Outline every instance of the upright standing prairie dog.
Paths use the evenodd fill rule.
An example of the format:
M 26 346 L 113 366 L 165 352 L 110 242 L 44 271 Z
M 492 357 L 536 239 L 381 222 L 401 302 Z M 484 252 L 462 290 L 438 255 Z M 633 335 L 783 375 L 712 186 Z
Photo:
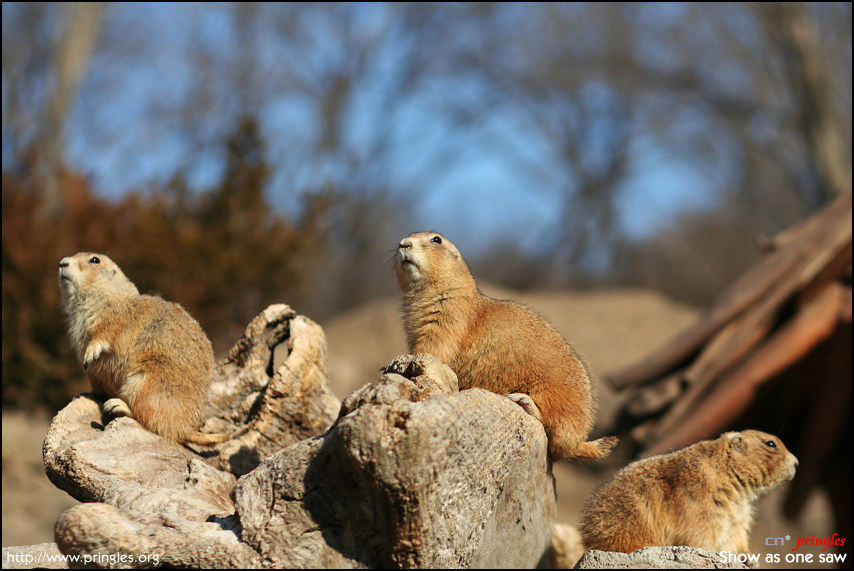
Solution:
M 436 232 L 414 233 L 400 241 L 397 259 L 397 278 L 403 294 L 403 318 L 409 349 L 412 354 L 429 353 L 450 366 L 458 376 L 460 389 L 478 387 L 509 397 L 542 422 L 548 437 L 550 457 L 554 460 L 569 458 L 601 458 L 608 454 L 617 441 L 613 436 L 588 442 L 587 437 L 593 426 L 594 420 L 590 378 L 584 364 L 557 331 L 536 314 L 518 303 L 492 299 L 481 293 L 456 247 L 446 238 Z
M 726 550 L 732 553 L 748 553 L 749 532 L 753 521 L 753 503 L 760 496 L 783 482 L 793 479 L 798 462 L 777 437 L 755 430 L 725 433 L 715 440 L 700 442 L 674 452 L 638 460 L 625 467 L 591 496 L 586 506 L 581 529 L 583 542 L 586 548 L 606 551 L 631 552 L 646 546 L 693 546 L 717 551 Z
M 211 344 L 201 327 L 180 305 L 149 295 L 140 295 L 136 287 L 110 258 L 99 253 L 83 252 L 60 260 L 59 275 L 64 307 L 68 315 L 70 340 L 85 369 L 95 395 L 109 399 L 103 405 L 107 414 L 131 416 L 149 430 L 174 441 L 210 445 L 227 439 L 224 435 L 199 433 L 197 429 L 201 424 L 209 377 L 214 361 Z

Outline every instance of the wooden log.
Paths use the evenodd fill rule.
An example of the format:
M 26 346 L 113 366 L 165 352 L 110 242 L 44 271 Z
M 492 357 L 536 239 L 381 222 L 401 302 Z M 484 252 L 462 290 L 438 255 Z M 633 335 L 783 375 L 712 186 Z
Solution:
M 674 406 L 664 415 L 653 433 L 653 439 L 669 433 L 697 408 L 700 402 L 704 400 L 723 374 L 742 360 L 760 343 L 777 323 L 780 306 L 798 290 L 797 278 L 789 278 L 772 289 L 755 307 L 726 326 L 706 347 L 694 363 L 686 371 L 685 378 L 691 385 Z M 807 263 L 805 252 L 795 260 L 800 261 L 801 265 Z M 798 264 L 793 263 L 796 269 Z
M 791 519 L 799 516 L 809 496 L 809 491 L 827 479 L 828 472 L 841 465 L 843 455 L 850 456 L 850 439 L 845 437 L 845 430 L 850 436 L 850 424 L 851 410 L 852 382 L 851 342 L 850 325 L 846 336 L 842 331 L 830 342 L 822 346 L 820 354 L 811 361 L 820 363 L 814 373 L 821 382 L 814 387 L 810 400 L 802 407 L 806 420 L 798 442 L 793 443 L 800 451 L 798 473 L 788 492 L 784 507 L 784 514 Z M 850 491 L 850 472 L 847 485 Z M 848 296 L 852 289 L 846 287 Z M 845 505 L 850 509 L 850 502 Z
M 829 262 L 816 274 L 811 283 L 807 285 L 799 295 L 798 304 L 802 306 L 812 299 L 829 281 L 840 281 L 841 277 L 846 275 L 850 276 L 852 261 L 852 241 L 849 234 L 849 238 L 847 243 L 842 245 Z
M 847 293 L 844 299 L 842 307 L 840 309 L 840 314 L 839 316 L 841 321 L 848 323 L 852 323 L 852 288 L 849 286 L 847 289 Z
M 846 245 L 850 248 L 851 236 L 851 192 L 842 195 L 818 214 L 782 233 L 780 242 L 786 246 L 774 251 L 753 268 L 744 274 L 722 294 L 718 302 L 698 323 L 681 334 L 661 350 L 654 353 L 639 363 L 622 371 L 606 376 L 607 382 L 617 391 L 633 385 L 650 383 L 683 366 L 700 351 L 704 343 L 727 324 L 783 283 L 791 286 L 793 291 L 808 284 Z
M 801 359 L 819 343 L 830 336 L 836 328 L 839 311 L 845 302 L 846 288 L 840 284 L 832 283 L 828 287 L 737 369 L 715 386 L 706 399 L 684 413 L 678 422 L 671 424 L 667 432 L 660 430 L 661 424 L 657 427 L 653 436 L 656 440 L 648 447 L 646 454 L 656 454 L 679 448 L 719 433 L 748 406 L 759 385 L 771 379 L 793 363 Z
M 648 418 L 661 412 L 673 403 L 682 393 L 684 370 L 680 370 L 676 373 L 639 390 L 625 402 L 621 410 L 621 416 L 627 419 L 624 425 L 618 422 L 617 431 L 637 424 L 636 420 Z

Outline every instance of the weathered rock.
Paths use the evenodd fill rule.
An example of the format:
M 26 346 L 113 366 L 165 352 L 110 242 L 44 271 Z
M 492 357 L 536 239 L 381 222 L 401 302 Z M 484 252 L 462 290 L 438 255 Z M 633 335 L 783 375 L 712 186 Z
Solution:
M 204 430 L 226 432 L 234 438 L 214 448 L 180 446 L 146 430 L 130 418 L 103 419 L 98 401 L 85 394 L 77 397 L 54 418 L 45 441 L 43 452 L 46 473 L 54 484 L 83 502 L 103 502 L 111 506 L 91 504 L 67 511 L 56 524 L 56 540 L 64 552 L 94 555 L 124 552 L 126 547 L 138 547 L 136 553 L 155 556 L 171 565 L 186 565 L 204 555 L 207 565 L 229 561 L 248 566 L 257 554 L 239 542 L 230 495 L 238 475 L 254 468 L 263 457 L 307 436 L 322 433 L 335 419 L 340 405 L 329 390 L 326 379 L 325 340 L 320 327 L 281 304 L 270 307 L 250 323 L 245 333 L 216 370 L 211 386 L 210 415 Z M 133 537 L 148 537 L 144 551 L 140 542 Z M 183 535 L 185 548 L 173 549 Z M 167 543 L 150 552 L 161 538 Z M 228 559 L 217 558 L 216 553 L 228 554 Z
M 55 543 L 40 543 L 42 544 L 2 547 L 2 569 L 31 569 L 35 568 L 50 569 L 69 569 L 65 557 L 59 550 Z
M 149 567 L 156 563 L 169 566 L 209 566 L 228 561 L 250 567 L 258 555 L 241 543 L 233 529 L 234 508 L 230 495 L 236 480 L 234 476 L 211 466 L 190 450 L 148 431 L 130 418 L 119 418 L 101 426 L 100 402 L 81 394 L 55 417 L 44 443 L 45 468 L 50 480 L 80 501 L 101 503 L 85 503 L 62 513 L 55 527 L 55 540 L 62 553 L 88 558 L 89 566 Z M 86 561 L 82 559 L 70 565 L 79 567 Z
M 594 550 L 586 551 L 576 565 L 574 569 L 683 569 L 687 568 L 702 569 L 749 569 L 744 564 L 736 562 L 728 562 L 722 561 L 720 556 L 716 551 L 694 547 L 676 546 L 645 547 L 632 553 L 609 552 Z
M 239 481 L 234 494 L 245 540 L 277 567 L 534 567 L 547 552 L 555 514 L 554 486 L 547 460 L 545 434 L 541 425 L 508 399 L 477 389 L 456 393 L 434 394 L 418 401 L 430 372 L 445 375 L 442 385 L 456 385 L 446 377 L 454 374 L 430 356 L 420 356 L 402 369 L 414 372 L 419 384 L 395 373 L 386 373 L 381 380 L 346 401 L 336 425 L 322 438 L 306 440 L 281 451 Z M 350 402 L 359 401 L 359 406 L 348 413 Z
M 100 402 L 87 395 L 78 396 L 54 418 L 45 441 L 43 452 L 46 472 L 54 483 L 80 501 L 100 501 L 123 507 L 134 505 L 142 512 L 158 512 L 164 509 L 178 509 L 186 517 L 204 518 L 213 513 L 224 515 L 234 512 L 228 497 L 235 480 L 228 472 L 240 475 L 252 469 L 266 456 L 306 437 L 322 433 L 336 418 L 340 405 L 329 390 L 326 375 L 326 344 L 321 328 L 284 305 L 272 305 L 256 317 L 222 363 L 218 365 L 211 383 L 210 415 L 204 429 L 232 434 L 232 439 L 212 448 L 184 446 L 166 440 L 146 430 L 130 418 L 103 419 L 100 410 Z M 274 367 L 274 354 L 279 349 L 281 365 Z
M 214 447 L 217 453 L 209 458 L 209 462 L 238 476 L 250 472 L 263 459 L 283 448 L 300 440 L 323 433 L 337 417 L 341 404 L 330 390 L 328 382 L 326 339 L 320 326 L 303 316 L 297 315 L 288 305 L 278 304 L 267 308 L 248 325 L 244 334 L 214 371 L 209 392 L 210 409 L 204 431 L 230 434 L 231 439 Z M 208 449 L 196 447 L 201 453 Z
M 419 402 L 435 394 L 458 392 L 458 380 L 452 369 L 432 356 L 423 354 L 418 356 L 408 355 L 400 355 L 381 370 L 386 373 L 381 382 L 366 384 L 347 397 L 342 404 L 339 416 L 343 416 L 366 404 L 389 404 L 402 398 L 414 402 Z
M 320 329 L 285 306 L 271 306 L 253 322 L 219 369 L 210 404 L 217 416 L 208 422 L 205 431 L 226 431 L 234 439 L 202 454 L 148 432 L 130 418 L 120 418 L 103 425 L 98 402 L 84 395 L 73 400 L 53 421 L 44 445 L 45 468 L 54 483 L 80 500 L 90 502 L 65 512 L 56 523 L 55 538 L 62 553 L 89 556 L 93 566 L 248 567 L 469 567 L 533 567 L 547 555 L 555 513 L 555 496 L 542 425 L 508 399 L 477 389 L 458 393 L 454 372 L 429 355 L 397 357 L 377 383 L 363 387 L 346 400 L 337 417 L 329 411 L 340 409 L 326 386 L 324 341 Z M 261 464 L 240 478 L 231 495 L 235 475 Z M 277 347 L 288 351 L 277 358 Z
M 229 496 L 236 480 L 233 475 L 210 466 L 192 451 L 147 430 L 130 418 L 117 418 L 103 426 L 100 402 L 81 394 L 56 415 L 45 439 L 43 453 L 46 473 L 54 484 L 82 502 L 105 502 L 121 508 L 144 513 L 161 513 L 204 522 L 211 513 L 223 516 L 233 513 L 233 505 Z
M 240 540 L 239 530 L 234 517 L 214 518 L 206 523 L 158 513 L 146 514 L 124 510 L 102 503 L 88 503 L 79 505 L 63 513 L 58 520 L 55 529 L 57 544 L 62 552 L 88 558 L 88 568 L 150 568 L 154 567 L 181 568 L 256 568 L 262 566 L 257 553 Z M 72 562 L 72 567 L 80 567 L 85 561 Z

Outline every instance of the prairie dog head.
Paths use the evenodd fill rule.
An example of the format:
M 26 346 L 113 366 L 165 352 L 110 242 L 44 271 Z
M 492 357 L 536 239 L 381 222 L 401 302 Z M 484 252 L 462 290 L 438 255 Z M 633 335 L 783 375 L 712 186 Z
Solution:
M 768 491 L 780 483 L 790 480 L 794 477 L 798 462 L 797 458 L 791 454 L 780 439 L 773 435 L 755 430 L 747 430 L 740 432 L 730 432 L 723 435 L 734 463 L 734 468 L 757 493 Z
M 63 258 L 59 264 L 59 280 L 64 304 L 69 311 L 78 302 L 95 298 L 105 298 L 115 295 L 138 294 L 138 290 L 123 273 L 119 267 L 106 255 L 92 252 L 81 252 L 72 256 Z
M 413 288 L 421 288 L 431 284 L 440 283 L 451 284 L 457 279 L 462 279 L 473 282 L 468 269 L 462 257 L 454 244 L 442 235 L 434 232 L 420 232 L 409 235 L 401 240 L 398 247 L 396 264 L 398 281 L 402 290 Z

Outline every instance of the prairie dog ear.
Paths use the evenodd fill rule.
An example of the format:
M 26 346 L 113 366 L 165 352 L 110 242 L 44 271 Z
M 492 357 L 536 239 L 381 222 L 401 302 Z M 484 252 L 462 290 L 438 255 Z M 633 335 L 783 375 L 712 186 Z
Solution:
M 743 452 L 746 447 L 743 437 L 739 433 L 735 432 L 731 432 L 726 434 L 730 446 L 735 450 L 739 452 Z

